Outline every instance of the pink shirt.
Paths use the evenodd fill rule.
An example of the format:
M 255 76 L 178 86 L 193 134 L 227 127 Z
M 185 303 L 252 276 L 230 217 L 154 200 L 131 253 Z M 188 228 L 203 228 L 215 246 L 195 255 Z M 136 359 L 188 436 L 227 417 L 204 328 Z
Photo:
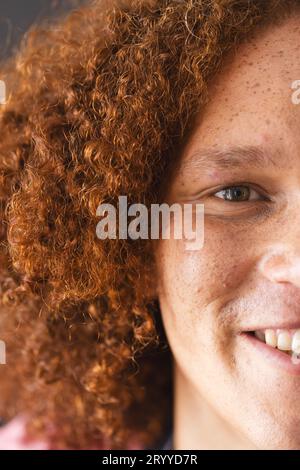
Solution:
M 15 418 L 7 424 L 0 428 L 0 450 L 54 450 L 49 444 L 46 440 L 30 440 L 26 437 L 25 426 L 25 419 L 21 416 Z M 138 439 L 133 439 L 127 449 L 134 450 L 139 450 L 144 448 L 139 444 Z M 90 450 L 109 450 L 109 447 L 102 444 L 102 446 L 91 446 Z
M 39 440 L 32 441 L 28 441 L 25 434 L 25 420 L 21 417 L 17 417 L 10 422 L 6 425 L 0 428 L 0 450 L 49 450 L 50 448 L 47 442 Z

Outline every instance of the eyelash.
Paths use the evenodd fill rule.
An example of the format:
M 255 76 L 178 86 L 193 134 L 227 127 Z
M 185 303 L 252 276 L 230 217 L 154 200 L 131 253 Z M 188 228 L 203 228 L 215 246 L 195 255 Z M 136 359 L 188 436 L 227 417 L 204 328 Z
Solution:
M 219 199 L 221 199 L 225 202 L 234 203 L 243 203 L 247 202 L 258 201 L 260 200 L 263 201 L 267 199 L 261 194 L 260 194 L 258 190 L 254 188 L 250 185 L 244 184 L 235 184 L 237 185 L 232 185 L 224 187 L 218 190 L 217 192 L 213 193 L 213 196 Z M 249 197 L 247 200 L 237 201 L 224 198 L 217 196 L 215 196 L 219 193 L 223 193 L 225 197 L 226 191 L 231 190 L 237 188 L 241 188 L 245 189 L 246 188 L 249 192 Z M 259 196 L 259 198 L 251 199 L 251 191 L 255 191 Z

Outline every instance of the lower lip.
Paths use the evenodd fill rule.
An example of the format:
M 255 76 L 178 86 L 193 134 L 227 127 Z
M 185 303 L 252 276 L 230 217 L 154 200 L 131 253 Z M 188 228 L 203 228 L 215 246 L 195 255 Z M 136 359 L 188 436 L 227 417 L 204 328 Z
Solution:
M 291 375 L 295 375 L 300 376 L 300 359 L 298 364 L 294 364 L 292 361 L 292 357 L 284 352 L 272 347 L 261 341 L 257 339 L 254 335 L 247 333 L 241 333 L 240 336 L 245 339 L 250 346 L 254 348 L 268 361 L 275 367 L 279 368 Z

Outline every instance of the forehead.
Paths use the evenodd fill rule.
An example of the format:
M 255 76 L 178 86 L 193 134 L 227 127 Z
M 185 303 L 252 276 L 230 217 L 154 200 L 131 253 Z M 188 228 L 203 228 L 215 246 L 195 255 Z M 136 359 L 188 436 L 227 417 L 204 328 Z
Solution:
M 279 156 L 282 152 L 283 147 L 288 140 L 292 152 L 297 149 L 299 155 L 300 143 L 299 129 L 300 123 L 300 105 L 295 105 L 292 100 L 293 89 L 291 84 L 296 80 L 300 80 L 300 15 L 296 14 L 279 26 L 270 26 L 262 31 L 258 31 L 244 43 L 236 48 L 226 59 L 220 71 L 209 86 L 209 101 L 200 116 L 199 123 L 187 145 L 184 154 L 191 155 L 196 150 L 217 148 L 224 151 L 228 145 L 245 145 L 272 146 Z

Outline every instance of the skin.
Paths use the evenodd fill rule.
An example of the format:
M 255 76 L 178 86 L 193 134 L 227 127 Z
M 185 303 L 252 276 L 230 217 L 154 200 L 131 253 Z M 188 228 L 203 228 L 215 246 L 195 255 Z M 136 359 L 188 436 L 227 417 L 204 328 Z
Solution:
M 246 342 L 239 333 L 246 330 L 259 329 L 287 322 L 300 322 L 300 105 L 293 105 L 291 83 L 300 78 L 300 17 L 298 13 L 281 25 L 270 26 L 260 33 L 256 33 L 227 58 L 221 72 L 210 85 L 210 100 L 198 119 L 194 130 L 181 154 L 179 164 L 170 181 L 166 199 L 170 203 L 203 203 L 205 208 L 205 236 L 203 248 L 197 251 L 185 250 L 185 240 L 160 240 L 156 251 L 158 275 L 158 293 L 163 321 L 175 364 L 174 449 L 296 449 L 300 447 L 300 376 L 294 376 L 273 364 Z M 227 152 L 230 147 L 244 148 L 252 146 L 265 152 L 264 166 L 259 165 L 248 154 L 235 155 L 235 162 L 240 161 L 240 165 L 221 165 L 222 155 L 215 164 L 212 151 Z M 225 187 L 246 185 L 250 190 L 250 199 L 243 201 L 228 201 L 220 191 Z M 208 152 L 209 156 L 201 159 L 201 155 Z

